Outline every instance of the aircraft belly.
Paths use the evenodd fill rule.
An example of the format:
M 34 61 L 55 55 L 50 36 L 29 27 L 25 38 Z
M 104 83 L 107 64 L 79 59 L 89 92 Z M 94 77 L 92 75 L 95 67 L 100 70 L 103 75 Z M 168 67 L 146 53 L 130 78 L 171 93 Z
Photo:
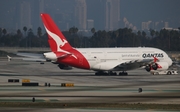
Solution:
M 118 67 L 117 71 L 123 71 L 132 70 L 140 67 L 140 65 L 138 64 L 129 64 L 131 65 L 123 66 Z

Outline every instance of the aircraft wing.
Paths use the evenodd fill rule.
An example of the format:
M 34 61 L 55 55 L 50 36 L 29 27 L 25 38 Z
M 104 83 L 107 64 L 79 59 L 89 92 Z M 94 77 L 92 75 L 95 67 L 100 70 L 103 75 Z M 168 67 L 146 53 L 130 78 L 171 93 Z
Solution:
M 33 53 L 17 53 L 16 55 L 30 58 L 42 58 L 40 59 L 44 58 L 43 54 Z
M 134 69 L 138 68 L 142 68 L 149 64 L 153 63 L 154 61 L 154 59 L 144 59 L 140 60 L 126 60 L 122 62 L 118 65 L 113 68 L 113 69 L 118 70 L 124 70 L 125 71 Z
M 14 57 L 6 56 L 8 57 L 8 61 L 13 60 L 19 60 L 30 61 L 39 62 L 43 62 L 48 61 L 44 58 L 43 54 L 33 53 L 19 53 L 15 54 L 22 57 Z
M 153 59 L 145 59 L 141 60 L 124 60 L 120 62 L 118 61 L 110 61 L 102 62 L 97 64 L 92 68 L 98 69 L 96 70 L 100 69 L 102 70 L 106 70 L 109 71 L 107 70 L 118 71 L 125 71 L 134 69 L 138 68 L 142 68 L 146 66 L 148 64 L 153 63 Z

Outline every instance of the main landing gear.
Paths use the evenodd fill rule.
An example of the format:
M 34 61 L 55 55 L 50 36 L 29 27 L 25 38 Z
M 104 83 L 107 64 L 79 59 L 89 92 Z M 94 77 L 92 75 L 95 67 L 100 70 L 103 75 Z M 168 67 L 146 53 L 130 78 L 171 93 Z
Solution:
M 111 72 L 99 71 L 95 73 L 95 75 L 100 76 L 105 76 L 114 75 L 112 74 L 117 75 L 115 71 L 114 74 L 111 70 Z
M 127 76 L 129 74 L 127 72 L 123 71 L 124 72 L 119 72 L 119 75 L 122 76 Z
M 95 74 L 95 75 L 100 76 L 116 76 L 118 74 L 116 72 L 110 71 L 107 72 L 103 71 L 97 71 Z M 129 74 L 127 72 L 123 71 L 121 73 L 120 71 L 118 75 L 121 76 L 127 76 Z

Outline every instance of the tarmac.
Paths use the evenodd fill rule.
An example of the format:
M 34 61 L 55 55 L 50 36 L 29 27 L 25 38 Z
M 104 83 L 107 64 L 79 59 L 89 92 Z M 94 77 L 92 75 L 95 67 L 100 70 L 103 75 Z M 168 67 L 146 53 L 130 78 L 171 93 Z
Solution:
M 57 65 L 49 62 L 42 64 L 38 62 L 31 62 L 17 61 L 13 60 L 9 62 L 4 59 L 0 59 L 0 102 L 32 102 L 32 98 L 36 98 L 35 102 L 46 102 L 75 103 L 129 103 L 160 104 L 180 104 L 180 75 L 153 75 L 147 72 L 143 69 L 139 69 L 128 71 L 129 76 L 95 76 L 94 73 L 96 72 L 89 70 L 85 70 L 74 68 L 71 70 L 63 70 L 59 69 Z M 30 87 L 22 86 L 22 80 L 27 78 L 31 82 L 36 82 L 40 85 L 36 87 Z M 61 83 L 73 83 L 75 87 L 61 87 Z M 19 79 L 20 82 L 13 83 L 8 82 L 8 79 Z M 138 92 L 139 88 L 142 88 L 142 92 Z M 45 85 L 45 83 L 49 84 L 50 82 L 50 87 Z M 68 109 L 60 111 L 68 112 Z M 83 109 L 77 110 L 79 112 L 83 111 Z M 86 110 L 87 112 L 91 112 L 93 110 Z M 105 110 L 94 110 L 100 112 Z M 127 110 L 123 110 L 123 112 L 129 111 Z M 8 108 L 1 108 L 5 110 Z M 56 112 L 56 109 L 52 111 Z M 117 110 L 112 110 L 115 112 Z

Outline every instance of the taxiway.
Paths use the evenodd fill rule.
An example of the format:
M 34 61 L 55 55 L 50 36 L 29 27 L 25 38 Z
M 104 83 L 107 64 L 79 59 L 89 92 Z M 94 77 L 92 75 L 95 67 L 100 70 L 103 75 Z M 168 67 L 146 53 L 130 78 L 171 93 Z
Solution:
M 128 71 L 129 75 L 127 76 L 95 76 L 94 71 L 84 70 L 79 69 L 75 68 L 72 70 L 62 70 L 57 67 L 58 66 L 47 61 L 44 65 L 37 62 L 24 62 L 14 61 L 0 60 L 0 102 L 31 102 L 33 97 L 35 97 L 37 102 L 50 102 L 73 103 L 144 103 L 167 104 L 180 104 L 180 75 L 152 75 L 144 70 L 140 69 Z M 32 82 L 38 82 L 40 86 L 34 87 L 24 87 L 21 82 L 24 79 L 28 79 Z M 74 87 L 61 87 L 61 83 L 74 83 Z M 7 79 L 19 79 L 20 81 L 19 83 L 9 83 Z M 44 86 L 46 82 L 51 84 L 51 87 Z M 142 88 L 143 92 L 138 92 L 138 88 Z

